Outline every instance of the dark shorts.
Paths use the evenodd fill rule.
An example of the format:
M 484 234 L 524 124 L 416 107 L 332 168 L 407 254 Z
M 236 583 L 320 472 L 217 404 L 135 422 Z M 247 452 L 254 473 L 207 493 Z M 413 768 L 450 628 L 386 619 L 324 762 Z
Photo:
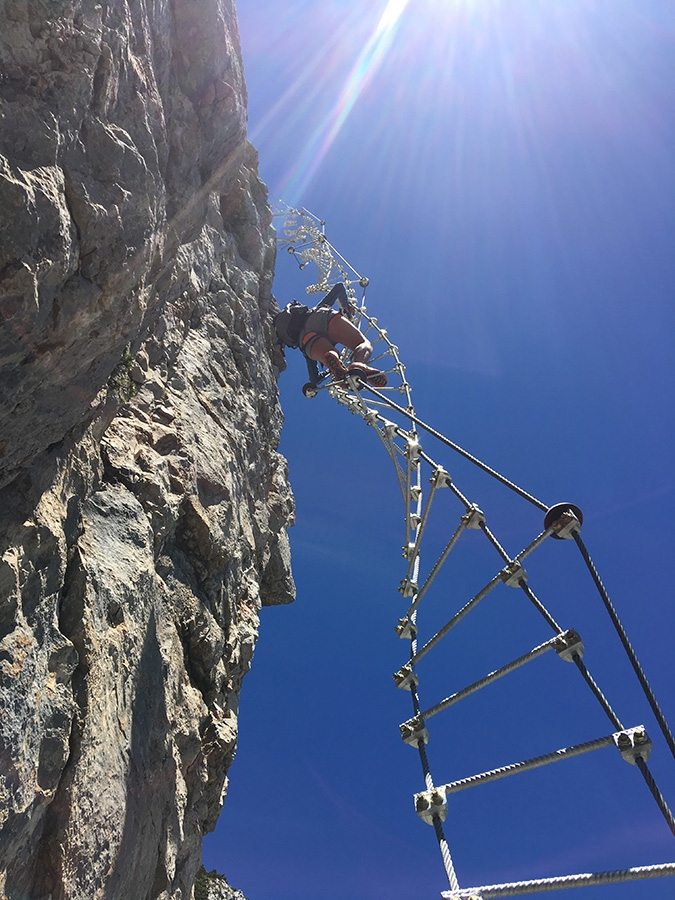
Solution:
M 312 345 L 319 336 L 331 340 L 328 334 L 328 329 L 329 323 L 333 316 L 340 315 L 339 311 L 333 309 L 328 307 L 324 307 L 314 310 L 310 313 L 300 334 L 300 346 L 304 354 L 308 356 Z M 334 342 L 330 342 L 335 346 Z

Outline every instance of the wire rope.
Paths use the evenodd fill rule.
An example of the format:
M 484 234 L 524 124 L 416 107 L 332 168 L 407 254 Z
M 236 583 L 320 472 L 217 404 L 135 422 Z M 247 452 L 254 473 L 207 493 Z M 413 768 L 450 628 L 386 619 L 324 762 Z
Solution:
M 661 709 L 623 626 L 580 534 L 575 529 L 574 539 L 588 568 L 613 624 L 655 716 L 673 756 L 675 759 L 675 740 Z
M 504 884 L 469 888 L 456 891 L 442 892 L 441 897 L 445 900 L 494 900 L 501 897 L 518 896 L 535 893 L 562 890 L 570 888 L 602 885 L 675 875 L 675 863 L 630 868 L 621 870 L 582 874 L 515 882 Z

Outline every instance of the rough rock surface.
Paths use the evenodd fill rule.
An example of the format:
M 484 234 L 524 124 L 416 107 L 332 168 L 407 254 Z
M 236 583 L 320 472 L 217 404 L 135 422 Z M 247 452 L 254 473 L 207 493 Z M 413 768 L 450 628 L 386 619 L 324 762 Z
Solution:
M 191 897 L 203 836 L 217 821 L 236 744 L 238 694 L 255 646 L 260 606 L 294 599 L 286 533 L 294 512 L 284 460 L 276 451 L 281 423 L 275 377 L 283 363 L 275 351 L 271 321 L 274 241 L 255 154 L 245 138 L 246 102 L 234 9 L 230 0 L 4 0 L 0 5 L 0 695 L 0 896 L 13 900 L 148 900 Z
M 202 865 L 195 880 L 194 891 L 194 900 L 247 900 L 242 892 L 230 886 L 225 878 L 214 870 L 207 873 Z

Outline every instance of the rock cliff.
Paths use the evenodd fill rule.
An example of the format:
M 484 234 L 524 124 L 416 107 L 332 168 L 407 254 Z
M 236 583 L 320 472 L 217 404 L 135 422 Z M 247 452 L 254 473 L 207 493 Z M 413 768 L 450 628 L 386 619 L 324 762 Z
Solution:
M 203 836 L 217 821 L 236 744 L 238 691 L 253 654 L 261 605 L 290 602 L 294 594 L 285 528 L 292 522 L 293 507 L 284 460 L 276 451 L 282 421 L 275 380 L 283 363 L 273 342 L 271 286 L 276 245 L 255 153 L 246 140 L 246 98 L 233 0 L 4 0 L 0 5 L 0 709 L 0 895 L 11 900 L 148 900 L 191 897 Z

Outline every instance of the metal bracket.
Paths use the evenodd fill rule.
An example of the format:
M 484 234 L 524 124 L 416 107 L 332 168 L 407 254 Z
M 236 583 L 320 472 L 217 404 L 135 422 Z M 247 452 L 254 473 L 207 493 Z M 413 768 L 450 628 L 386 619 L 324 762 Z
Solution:
M 434 471 L 432 476 L 428 481 L 437 488 L 448 487 L 452 483 L 452 479 L 450 475 L 442 466 L 438 466 Z
M 447 818 L 448 808 L 444 786 L 427 791 L 418 793 L 414 795 L 415 810 L 420 818 L 428 824 L 433 826 L 436 816 L 442 823 Z
M 412 640 L 417 636 L 418 630 L 416 624 L 406 617 L 399 619 L 399 622 L 395 629 L 399 638 Z
M 390 441 L 393 441 L 394 437 L 398 434 L 398 426 L 394 423 L 386 419 L 382 419 L 382 429 Z
M 410 691 L 412 686 L 419 684 L 419 679 L 410 664 L 406 664 L 397 672 L 392 675 L 397 688 L 404 690 Z
M 404 453 L 407 458 L 414 463 L 419 459 L 422 449 L 417 437 L 408 437 Z
M 552 536 L 557 539 L 573 539 L 575 530 L 580 533 L 583 521 L 583 515 L 580 509 L 576 505 L 568 503 L 559 503 L 549 508 L 544 519 L 544 529 L 553 528 Z
M 565 661 L 573 663 L 575 654 L 582 659 L 584 654 L 584 645 L 582 640 L 577 631 L 573 629 L 569 629 L 555 639 L 554 644 L 554 648 L 559 657 Z
M 402 554 L 405 559 L 411 560 L 415 557 L 416 543 L 412 542 L 414 543 L 409 543 L 402 548 Z
M 412 502 L 417 502 L 420 496 L 421 496 L 422 490 L 420 486 L 415 485 L 410 488 L 410 493 Z
M 400 725 L 400 731 L 403 741 L 411 746 L 418 747 L 420 741 L 427 745 L 429 738 L 428 731 L 425 726 L 423 720 L 420 716 L 416 716 Z
M 500 576 L 505 585 L 511 587 L 520 587 L 520 581 L 527 581 L 527 573 L 519 561 L 513 560 L 504 567 L 500 572 Z
M 399 589 L 398 589 L 404 598 L 408 598 L 413 596 L 417 593 L 418 589 L 418 584 L 414 581 L 407 579 L 401 581 Z
M 442 891 L 440 897 L 441 895 L 441 900 L 456 900 L 458 895 L 456 893 L 449 891 Z M 462 895 L 462 900 L 485 900 L 482 894 L 472 893 L 468 895 Z
M 643 725 L 617 732 L 613 736 L 615 744 L 619 750 L 623 759 L 630 764 L 635 765 L 638 758 L 646 762 L 650 755 L 652 747 L 652 743 Z
M 484 514 L 476 504 L 471 504 L 468 508 L 466 513 L 462 517 L 461 521 L 466 529 L 477 530 L 481 528 L 485 523 L 486 519 Z

